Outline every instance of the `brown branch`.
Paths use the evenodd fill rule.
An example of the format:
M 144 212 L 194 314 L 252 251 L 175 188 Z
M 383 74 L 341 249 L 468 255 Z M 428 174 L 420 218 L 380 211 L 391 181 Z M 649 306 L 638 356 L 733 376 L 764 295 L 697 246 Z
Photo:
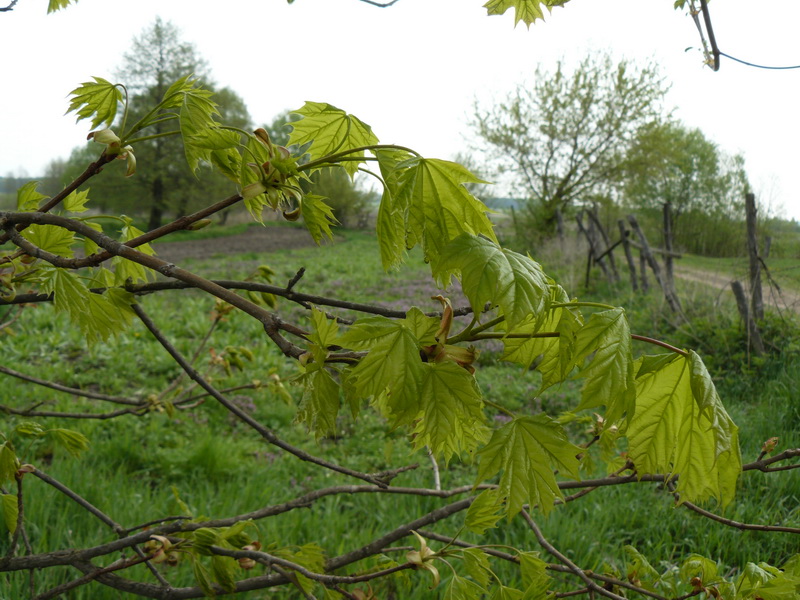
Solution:
M 800 534 L 800 528 L 793 527 L 766 525 L 743 523 L 718 515 L 700 507 L 688 501 L 681 501 L 678 493 L 673 493 L 674 497 L 679 504 L 696 513 L 702 516 L 725 525 L 731 527 L 744 531 L 754 531 L 777 532 Z
M 73 395 L 93 399 L 101 400 L 113 403 L 132 406 L 141 406 L 141 401 L 132 400 L 125 398 L 103 394 L 62 385 L 19 372 L 9 368 L 0 365 L 0 372 L 7 375 L 58 391 L 64 392 Z
M 108 526 L 116 533 L 120 535 L 125 535 L 125 529 L 110 517 L 101 511 L 82 497 L 57 480 L 35 468 L 31 473 L 35 476 L 56 489 L 74 501 Z
M 191 379 L 197 383 L 230 412 L 261 435 L 267 441 L 300 459 L 333 471 L 369 482 L 380 487 L 386 487 L 386 483 L 368 474 L 359 472 L 330 462 L 312 455 L 283 441 L 269 429 L 260 423 L 228 400 L 200 375 L 165 337 L 160 330 L 145 312 L 140 305 L 134 304 L 133 309 L 141 321 L 170 355 L 175 360 Z
M 59 204 L 71 193 L 92 177 L 100 173 L 105 165 L 114 160 L 115 156 L 109 156 L 104 153 L 96 161 L 92 163 L 74 180 L 61 191 L 42 206 L 36 210 L 39 213 L 46 213 Z M 0 234 L 0 245 L 4 244 L 11 238 L 6 234 Z M 21 224 L 17 228 L 17 232 L 25 228 L 28 224 Z
M 371 572 L 363 575 L 345 576 L 331 575 L 313 572 L 298 564 L 261 551 L 230 550 L 212 545 L 209 549 L 212 553 L 233 558 L 251 558 L 271 568 L 276 565 L 293 570 L 312 580 L 325 584 L 352 584 L 365 582 L 400 571 L 410 569 L 415 566 L 411 563 L 407 563 L 380 571 Z
M 476 497 L 472 496 L 467 498 L 436 509 L 424 516 L 403 525 L 358 549 L 330 559 L 326 562 L 326 571 L 332 571 L 380 552 L 383 548 L 409 535 L 412 530 L 416 530 L 446 518 L 468 508 Z
M 50 600 L 70 590 L 85 584 L 89 583 L 102 575 L 134 566 L 150 560 L 151 556 L 142 556 L 135 559 L 127 560 L 121 559 L 106 567 L 94 570 L 77 579 L 67 582 L 49 590 L 33 598 L 33 600 Z
M 598 594 L 613 600 L 625 600 L 623 597 L 605 589 L 594 582 L 587 573 L 547 541 L 540 529 L 527 511 L 522 509 L 521 514 L 533 532 L 541 546 L 569 569 L 569 571 L 582 580 L 590 590 L 592 590 Z

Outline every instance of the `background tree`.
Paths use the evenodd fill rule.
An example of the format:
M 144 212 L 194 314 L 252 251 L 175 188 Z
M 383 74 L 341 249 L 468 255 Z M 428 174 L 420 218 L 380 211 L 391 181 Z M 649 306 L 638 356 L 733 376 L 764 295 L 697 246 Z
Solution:
M 668 203 L 672 206 L 675 242 L 685 250 L 703 254 L 727 255 L 739 253 L 743 247 L 743 200 L 749 186 L 741 155 L 730 156 L 723 152 L 698 129 L 691 129 L 676 121 L 655 121 L 642 126 L 628 152 L 622 189 L 626 203 L 642 213 L 661 213 L 663 204 Z
M 130 82 L 128 89 L 132 95 L 128 122 L 132 123 L 144 116 L 149 107 L 159 102 L 175 80 L 189 73 L 202 80 L 207 88 L 215 91 L 214 101 L 218 104 L 222 119 L 229 125 L 246 129 L 250 127 L 251 120 L 243 100 L 229 88 L 214 90 L 207 64 L 193 44 L 182 41 L 178 27 L 157 17 L 153 24 L 132 41 L 130 51 L 124 55 L 123 63 L 116 75 L 122 81 Z M 185 162 L 175 159 L 183 154 L 180 136 L 159 137 L 174 128 L 174 123 L 156 123 L 152 132 L 153 139 L 138 143 L 136 147 L 137 162 L 148 164 L 148 169 L 140 169 L 135 178 L 141 195 L 139 207 L 149 207 L 148 229 L 159 227 L 166 212 L 172 209 L 177 218 L 204 202 L 198 196 L 214 197 L 235 192 L 236 188 L 225 178 L 202 169 L 195 176 Z
M 553 73 L 538 67 L 532 85 L 520 84 L 505 100 L 487 109 L 476 104 L 471 124 L 477 137 L 476 149 L 482 149 L 495 163 L 497 175 L 510 174 L 515 191 L 525 199 L 522 216 L 528 229 L 553 234 L 557 225 L 557 211 L 563 211 L 585 196 L 603 193 L 620 180 L 628 146 L 640 128 L 661 114 L 663 98 L 668 88 L 655 65 L 636 66 L 625 60 L 615 64 L 609 55 L 587 56 L 571 74 L 561 60 Z

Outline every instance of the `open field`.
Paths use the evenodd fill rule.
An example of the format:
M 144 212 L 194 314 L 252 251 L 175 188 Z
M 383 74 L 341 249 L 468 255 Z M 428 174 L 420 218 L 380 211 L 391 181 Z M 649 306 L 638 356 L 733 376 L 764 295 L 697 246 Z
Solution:
M 133 399 L 153 397 L 153 411 L 106 420 L 54 419 L 51 425 L 81 430 L 92 442 L 83 458 L 73 459 L 43 441 L 24 449 L 27 460 L 76 491 L 126 527 L 169 516 L 213 517 L 243 513 L 283 502 L 319 488 L 353 482 L 277 452 L 214 403 L 201 399 L 173 411 L 168 402 L 194 392 L 188 382 L 179 382 L 170 395 L 159 395 L 180 372 L 140 324 L 109 342 L 89 349 L 65 319 L 44 306 L 30 309 L 5 338 L 3 366 L 49 378 L 62 384 Z M 431 467 L 424 453 L 411 454 L 405 431 L 388 431 L 382 418 L 366 407 L 356 422 L 346 413 L 338 418 L 338 435 L 316 440 L 294 421 L 301 390 L 290 383 L 296 371 L 267 340 L 258 322 L 236 313 L 215 324 L 207 344 L 202 343 L 214 321 L 214 302 L 195 293 L 167 292 L 140 299 L 143 307 L 186 356 L 199 350 L 197 365 L 221 388 L 245 387 L 230 393 L 230 398 L 288 442 L 343 465 L 371 472 L 418 462 L 419 468 L 401 474 L 392 485 L 433 486 Z M 724 570 L 741 568 L 747 561 L 780 564 L 798 549 L 791 535 L 739 531 L 675 507 L 672 497 L 662 486 L 643 484 L 600 488 L 538 520 L 547 538 L 581 565 L 598 571 L 624 569 L 626 543 L 637 547 L 655 566 L 680 561 L 693 550 L 720 562 Z M 244 278 L 263 263 L 273 268 L 278 286 L 290 280 L 302 266 L 307 269 L 295 290 L 397 308 L 415 305 L 431 311 L 438 307 L 429 297 L 438 292 L 417 252 L 402 271 L 387 274 L 381 271 L 373 233 L 344 231 L 325 249 L 313 247 L 293 228 L 266 228 L 229 237 L 161 246 L 165 257 L 209 277 Z M 261 522 L 257 532 L 265 547 L 318 543 L 329 557 L 370 540 L 447 502 L 440 499 L 354 493 L 317 500 L 308 506 Z M 721 394 L 740 430 L 744 462 L 755 460 L 765 439 L 779 435 L 781 448 L 800 446 L 800 407 L 794 398 L 800 371 L 798 355 L 787 353 L 773 357 L 768 376 L 744 372 L 719 381 Z M 110 529 L 41 481 L 27 481 L 26 515 L 32 544 L 36 551 L 67 546 L 81 548 L 116 537 Z M 497 344 L 487 344 L 478 360 L 478 378 L 485 398 L 515 411 L 532 414 L 544 407 L 553 414 L 572 409 L 577 403 L 579 382 L 569 382 L 540 396 L 538 375 L 501 362 Z M 750 472 L 742 476 L 739 497 L 723 514 L 736 521 L 800 526 L 800 483 L 796 476 Z M 16 409 L 35 406 L 35 411 L 110 412 L 99 403 L 5 378 L 3 404 Z M 427 574 L 413 574 L 375 585 L 379 598 L 441 598 L 441 589 L 429 591 Z M 639 333 L 657 320 L 659 297 L 632 299 L 625 290 L 615 300 L 630 306 L 631 320 Z M 532 550 L 539 548 L 529 529 L 515 521 L 489 533 L 480 543 L 509 544 Z M 244 369 L 227 372 L 212 360 L 220 351 L 245 345 L 253 354 Z M 0 574 L 0 599 L 27 598 L 27 576 Z M 467 464 L 455 459 L 442 472 L 442 488 L 473 484 Z M 119 593 L 93 584 L 69 593 L 70 600 L 113 600 Z M 37 584 L 42 590 L 77 577 L 75 572 L 37 574 Z M 429 528 L 441 535 L 456 536 L 464 522 L 461 515 Z M 305 318 L 305 308 L 280 300 L 277 311 L 288 321 Z M 297 597 L 294 588 L 241 595 L 248 599 Z M 192 585 L 192 571 L 182 565 L 169 572 L 176 585 Z M 385 556 L 401 561 L 412 541 L 406 538 Z M 153 581 L 144 567 L 135 567 L 132 576 Z M 580 438 L 586 425 L 578 420 L 572 431 Z M 746 382 L 760 376 L 757 394 Z M 8 427 L 24 419 L 8 414 Z M 514 568 L 508 567 L 503 576 L 518 577 Z M 463 540 L 478 542 L 476 535 L 465 534 Z M 6 536 L 2 536 L 0 555 L 6 551 Z M 454 290 L 454 305 L 465 300 Z M 699 270 L 702 266 L 687 259 L 686 265 Z M 702 294 L 699 286 L 686 293 Z

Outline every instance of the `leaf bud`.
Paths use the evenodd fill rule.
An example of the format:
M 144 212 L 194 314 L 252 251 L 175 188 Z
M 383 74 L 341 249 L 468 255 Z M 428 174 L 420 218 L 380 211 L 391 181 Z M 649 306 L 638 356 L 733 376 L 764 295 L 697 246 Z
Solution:
M 294 209 L 290 211 L 283 211 L 283 217 L 288 221 L 297 221 L 301 214 L 302 210 L 300 206 L 299 206 Z
M 762 448 L 762 452 L 766 454 L 770 453 L 774 450 L 780 438 L 776 437 L 771 437 L 763 443 Z
M 207 219 L 201 219 L 188 225 L 185 229 L 190 231 L 194 231 L 202 229 L 206 227 L 212 223 L 211 219 L 205 218 Z

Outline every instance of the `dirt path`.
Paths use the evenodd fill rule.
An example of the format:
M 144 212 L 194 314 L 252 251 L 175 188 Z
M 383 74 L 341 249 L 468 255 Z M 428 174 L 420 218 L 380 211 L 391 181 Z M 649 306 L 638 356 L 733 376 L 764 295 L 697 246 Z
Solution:
M 157 242 L 155 248 L 159 257 L 178 264 L 187 259 L 201 259 L 220 254 L 238 254 L 250 252 L 269 252 L 282 249 L 290 249 L 311 246 L 315 245 L 311 236 L 305 228 L 285 227 L 250 227 L 244 233 L 217 238 L 174 242 Z
M 681 279 L 708 286 L 718 290 L 719 294 L 732 294 L 730 285 L 733 280 L 729 273 L 716 272 L 676 265 L 675 276 Z M 800 314 L 800 293 L 784 288 L 777 289 L 769 283 L 769 279 L 762 275 L 762 282 L 765 305 L 782 310 L 789 310 Z

